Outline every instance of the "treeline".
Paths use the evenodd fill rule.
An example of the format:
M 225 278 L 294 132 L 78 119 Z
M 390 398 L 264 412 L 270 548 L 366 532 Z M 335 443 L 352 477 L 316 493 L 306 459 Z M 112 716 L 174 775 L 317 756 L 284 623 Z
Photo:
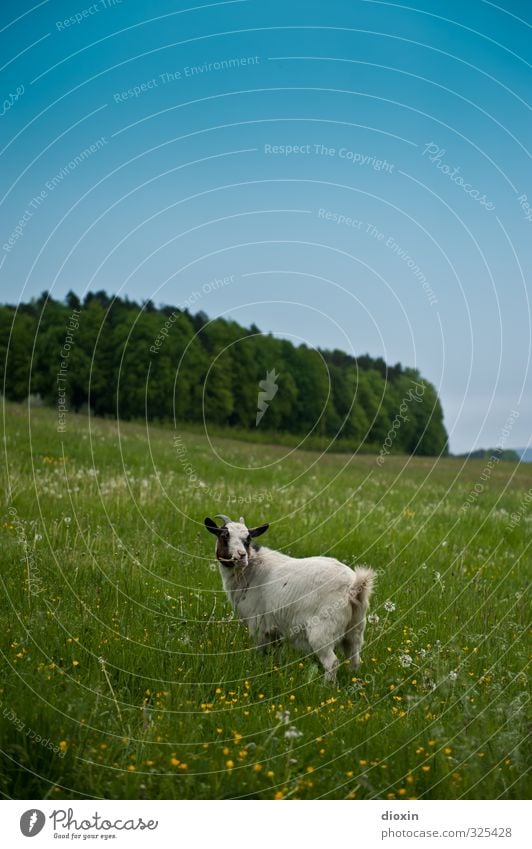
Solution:
M 391 451 L 431 455 L 446 451 L 447 440 L 441 406 L 434 388 L 413 369 L 387 365 L 383 360 L 366 355 L 355 358 L 339 350 L 316 350 L 262 333 L 254 325 L 246 329 L 233 321 L 219 318 L 211 321 L 202 311 L 194 314 L 168 306 L 157 309 L 150 300 L 142 305 L 99 292 L 87 294 L 83 302 L 71 291 L 63 303 L 50 298 L 47 293 L 20 306 L 0 306 L 0 357 L 6 398 L 21 401 L 34 394 L 48 403 L 79 411 L 88 405 L 96 415 L 197 422 L 250 430 L 332 437 L 336 435 L 354 446 L 381 447 L 385 442 Z M 264 411 L 256 430 L 257 409 Z

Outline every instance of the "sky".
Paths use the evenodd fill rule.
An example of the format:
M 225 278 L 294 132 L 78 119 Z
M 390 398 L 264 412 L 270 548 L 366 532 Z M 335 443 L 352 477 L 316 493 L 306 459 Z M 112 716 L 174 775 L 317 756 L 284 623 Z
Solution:
M 26 3 L 3 0 L 0 33 L 2 47 L 0 301 L 18 304 L 48 289 L 55 298 L 95 290 L 222 315 L 307 345 L 370 355 L 417 368 L 439 391 L 453 453 L 497 445 L 509 448 L 529 445 L 532 428 L 531 333 L 529 278 L 532 238 L 532 188 L 529 150 L 530 6 L 525 2 L 419 0 L 413 5 L 375 0 L 186 2 L 119 0 Z

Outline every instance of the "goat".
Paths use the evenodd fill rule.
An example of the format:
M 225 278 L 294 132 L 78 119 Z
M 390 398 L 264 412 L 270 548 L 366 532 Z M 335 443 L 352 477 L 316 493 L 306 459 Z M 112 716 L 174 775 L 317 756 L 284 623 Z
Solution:
M 295 558 L 274 550 L 252 544 L 252 540 L 266 532 L 270 525 L 266 524 L 248 529 L 242 517 L 236 523 L 226 516 L 218 514 L 224 523 L 220 528 L 210 517 L 204 520 L 206 529 L 217 537 L 216 553 L 224 589 L 240 620 L 246 623 L 251 636 L 262 650 L 283 639 L 287 639 L 299 649 L 316 655 L 325 671 L 325 680 L 335 683 L 338 662 L 335 650 L 339 645 L 348 659 L 352 669 L 358 669 L 369 600 L 376 574 L 369 568 L 358 567 L 354 570 L 334 558 L 322 556 Z

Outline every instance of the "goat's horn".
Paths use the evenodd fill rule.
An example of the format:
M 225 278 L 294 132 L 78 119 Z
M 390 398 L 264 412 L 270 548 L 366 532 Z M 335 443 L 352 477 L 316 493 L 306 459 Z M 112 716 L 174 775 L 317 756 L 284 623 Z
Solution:
M 224 522 L 226 524 L 232 522 L 232 521 L 229 517 L 222 514 L 217 514 L 216 513 L 215 518 L 221 518 Z

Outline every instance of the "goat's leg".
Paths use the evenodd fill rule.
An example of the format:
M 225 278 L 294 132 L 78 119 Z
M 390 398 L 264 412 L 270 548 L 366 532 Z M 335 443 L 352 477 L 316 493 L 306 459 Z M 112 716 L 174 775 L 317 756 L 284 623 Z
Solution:
M 336 673 L 338 665 L 338 660 L 331 646 L 316 649 L 315 653 L 323 667 L 325 671 L 325 681 L 332 684 L 336 683 Z
M 344 639 L 342 644 L 347 657 L 349 658 L 349 665 L 352 670 L 358 669 L 360 662 L 360 654 L 362 647 L 366 621 L 365 618 L 351 626 L 349 631 L 345 634 Z

